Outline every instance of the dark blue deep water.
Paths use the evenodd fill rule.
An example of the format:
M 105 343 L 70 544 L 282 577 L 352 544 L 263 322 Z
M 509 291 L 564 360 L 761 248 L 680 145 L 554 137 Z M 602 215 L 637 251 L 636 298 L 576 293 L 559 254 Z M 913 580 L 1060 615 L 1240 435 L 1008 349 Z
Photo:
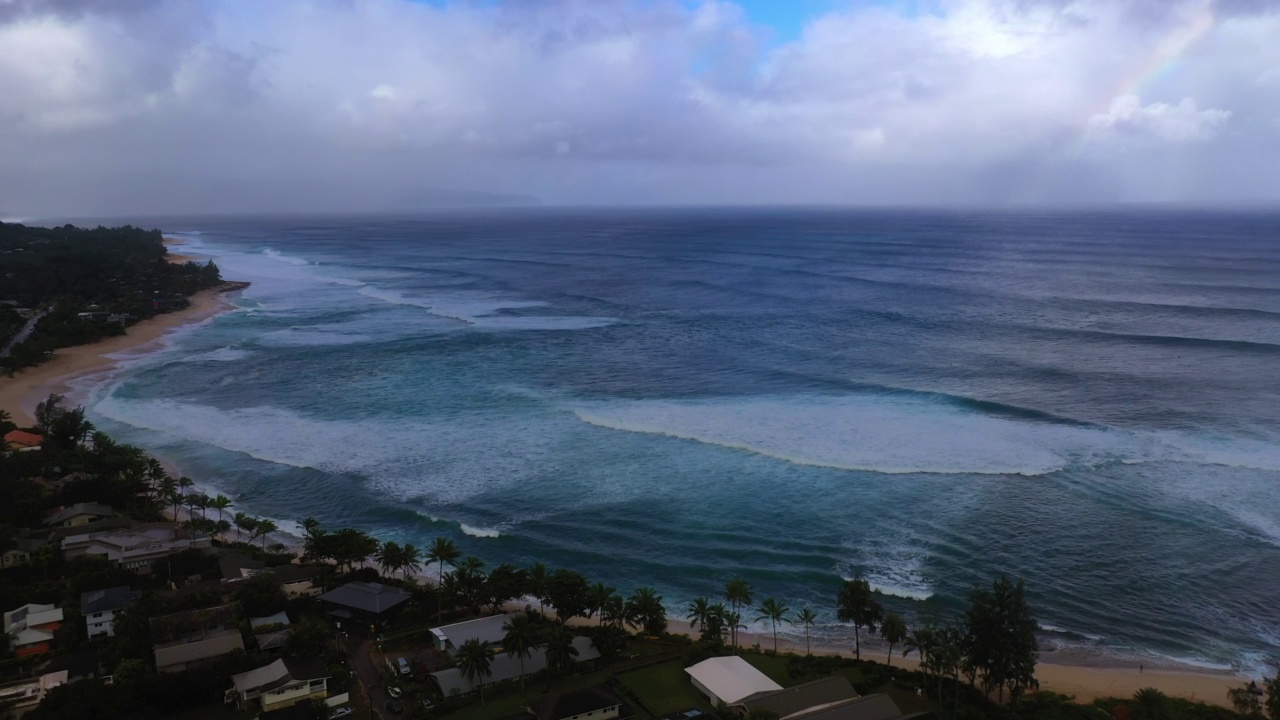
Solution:
M 208 488 L 234 496 L 241 509 L 289 523 L 307 516 L 422 545 L 443 534 L 489 563 L 546 561 L 620 587 L 655 584 L 673 609 L 739 575 L 794 608 L 809 604 L 830 622 L 839 578 L 863 572 L 885 595 L 885 605 L 911 615 L 945 617 L 959 609 L 969 587 L 1005 573 L 1025 578 L 1045 635 L 1046 657 L 1156 662 L 1162 658 L 1256 672 L 1280 647 L 1280 214 L 1161 211 L 983 213 L 698 210 L 629 212 L 502 211 L 407 217 L 164 220 L 163 227 L 220 264 L 226 277 L 253 281 L 234 311 L 185 333 L 94 392 L 93 419 L 173 462 Z M 846 632 L 829 624 L 824 640 L 843 645 Z

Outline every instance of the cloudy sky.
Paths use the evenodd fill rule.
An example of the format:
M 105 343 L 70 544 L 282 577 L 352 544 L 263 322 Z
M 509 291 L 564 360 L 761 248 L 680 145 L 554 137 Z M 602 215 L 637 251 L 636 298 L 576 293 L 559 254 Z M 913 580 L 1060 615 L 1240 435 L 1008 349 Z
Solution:
M 529 198 L 550 205 L 709 204 L 768 203 L 978 205 L 1123 202 L 1272 203 L 1280 200 L 1280 0 L 324 0 L 0 0 L 0 213 L 7 216 L 325 210 L 405 210 L 443 203 Z

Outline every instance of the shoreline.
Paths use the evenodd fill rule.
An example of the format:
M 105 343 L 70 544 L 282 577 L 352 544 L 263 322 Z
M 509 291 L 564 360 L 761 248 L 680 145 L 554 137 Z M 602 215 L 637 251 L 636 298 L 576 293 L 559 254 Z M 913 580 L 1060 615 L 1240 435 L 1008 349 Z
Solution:
M 109 337 L 90 344 L 57 349 L 51 358 L 40 364 L 17 372 L 13 377 L 0 377 L 0 408 L 9 412 L 15 423 L 25 427 L 34 425 L 34 408 L 52 393 L 67 395 L 72 390 L 71 383 L 87 377 L 112 372 L 125 358 L 105 356 L 126 352 L 142 355 L 155 349 L 163 338 L 175 330 L 203 321 L 229 309 L 231 305 L 228 294 L 243 289 L 248 284 L 229 282 L 219 287 L 200 291 L 188 298 L 191 305 L 184 309 L 156 316 L 128 327 L 124 335 Z

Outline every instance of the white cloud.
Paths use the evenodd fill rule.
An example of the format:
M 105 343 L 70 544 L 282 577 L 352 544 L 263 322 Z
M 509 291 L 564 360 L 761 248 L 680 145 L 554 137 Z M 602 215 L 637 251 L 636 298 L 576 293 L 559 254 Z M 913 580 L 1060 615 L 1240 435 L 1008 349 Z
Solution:
M 399 0 L 258 2 L 226 0 L 201 4 L 133 2 L 128 13 L 103 14 L 94 3 L 69 2 L 74 11 L 43 13 L 37 2 L 0 18 L 0 191 L 13 211 L 140 210 L 160 212 L 275 207 L 370 207 L 414 197 L 406 188 L 439 185 L 536 195 L 548 202 L 998 202 L 1016 200 L 1199 198 L 1225 189 L 1280 188 L 1280 172 L 1255 163 L 1252 176 L 1230 171 L 1232 160 L 1280 151 L 1271 119 L 1280 114 L 1280 96 L 1266 92 L 1280 63 L 1280 13 L 1260 13 L 1246 0 L 939 0 L 936 13 L 907 13 L 913 2 L 849 5 L 812 19 L 798 39 L 771 49 L 744 9 L 728 1 L 685 3 L 630 0 L 434 5 Z M 1160 162 L 1075 151 L 1083 144 L 1098 148 L 1160 148 Z M 1172 158 L 1191 169 L 1171 184 L 1162 170 Z M 299 182 L 279 182 L 271 172 L 290 172 Z
M 1216 109 L 1199 109 L 1194 99 L 1186 98 L 1176 105 L 1159 102 L 1144 105 L 1138 96 L 1126 95 L 1115 98 L 1107 112 L 1095 115 L 1088 121 L 1092 137 L 1108 139 L 1120 138 L 1142 141 L 1153 140 L 1165 143 L 1201 142 L 1213 138 L 1231 117 L 1232 112 Z

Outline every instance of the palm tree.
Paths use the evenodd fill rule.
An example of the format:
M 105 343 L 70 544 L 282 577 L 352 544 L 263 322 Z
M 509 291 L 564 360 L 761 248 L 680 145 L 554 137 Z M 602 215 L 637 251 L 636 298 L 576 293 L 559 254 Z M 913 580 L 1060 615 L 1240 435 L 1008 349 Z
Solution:
M 855 655 L 860 661 L 860 629 L 865 628 L 870 632 L 874 631 L 881 618 L 882 608 L 874 598 L 868 581 L 860 576 L 844 583 L 838 595 L 838 617 L 841 622 L 853 622 L 855 630 Z
M 442 587 L 444 579 L 443 567 L 446 563 L 453 566 L 461 555 L 461 553 L 452 541 L 443 537 L 436 537 L 429 548 L 426 557 L 427 562 L 438 562 L 438 585 Z M 438 623 L 442 623 L 443 601 L 438 604 Z
M 615 593 L 607 598 L 601 610 L 601 616 L 602 622 L 618 628 L 622 627 L 626 619 L 626 615 L 625 602 L 620 594 Z
M 662 598 L 652 587 L 639 587 L 626 602 L 626 608 L 625 612 L 627 621 L 630 625 L 643 627 L 646 633 L 652 635 L 657 635 L 666 630 L 665 609 L 662 604 Z
M 279 527 L 270 519 L 263 518 L 257 520 L 255 531 L 263 540 L 263 550 L 265 551 L 269 533 L 276 531 Z
M 218 511 L 218 520 L 222 521 L 224 511 L 231 506 L 231 500 L 224 495 L 220 494 L 210 500 L 208 507 Z
M 587 618 L 590 619 L 595 613 L 599 612 L 601 616 L 601 622 L 603 622 L 603 608 L 609 597 L 615 593 L 616 589 L 606 585 L 602 582 L 597 582 L 589 589 L 589 594 Z
M 892 660 L 892 653 L 894 645 L 904 640 L 907 635 L 907 629 L 906 624 L 902 617 L 896 613 L 889 613 L 884 618 L 880 627 L 880 634 L 882 638 L 888 642 L 889 646 L 887 664 L 891 666 Z
M 817 615 L 807 606 L 799 612 L 794 621 L 796 624 L 802 624 L 805 629 L 806 645 L 806 656 L 811 655 L 810 644 L 810 628 L 816 625 Z
M 752 601 L 752 590 L 749 584 L 743 579 L 735 579 L 726 583 L 724 591 L 724 597 L 731 605 L 734 614 L 741 616 L 741 611 L 750 608 Z M 731 637 L 735 656 L 737 654 L 738 642 L 738 635 L 737 631 L 739 623 L 735 622 L 731 626 Z
M 917 651 L 920 656 L 920 668 L 927 682 L 931 665 L 930 660 L 931 656 L 938 648 L 943 638 L 941 633 L 930 623 L 916 628 L 904 638 L 903 657 L 907 657 L 912 651 Z
M 756 618 L 757 621 L 768 619 L 772 624 L 774 644 L 774 652 L 777 653 L 777 626 L 778 622 L 785 622 L 785 618 L 786 614 L 790 609 L 774 598 L 768 598 L 762 602 L 760 609 L 760 613 Z
M 157 488 L 157 500 L 161 500 L 168 504 L 178 495 L 178 488 L 177 481 L 166 474 L 161 476 Z M 176 502 L 173 511 L 174 518 L 176 521 Z
M 528 570 L 528 576 L 530 592 L 539 600 L 539 614 L 545 616 L 543 604 L 546 594 L 548 578 L 548 572 L 546 566 L 540 562 L 532 564 Z
M 421 551 L 412 544 L 405 544 L 401 549 L 401 555 L 399 568 L 404 576 L 411 572 L 415 574 L 422 572 L 422 558 Z
M 688 607 L 687 619 L 692 629 L 706 628 L 708 616 L 711 611 L 711 605 L 706 597 L 701 596 L 693 599 Z
M 1161 691 L 1150 687 L 1137 690 L 1134 696 L 1134 712 L 1132 716 L 1134 720 L 1165 720 L 1166 714 L 1167 696 Z
M 701 636 L 702 640 L 711 640 L 722 645 L 724 641 L 725 631 L 730 619 L 730 612 L 723 603 L 717 602 L 708 607 Z
M 384 573 L 391 575 L 398 568 L 402 558 L 401 546 L 395 542 L 389 541 L 383 543 L 376 556 L 376 560 Z
M 504 623 L 503 628 L 505 632 L 503 643 L 507 657 L 518 656 L 520 663 L 520 673 L 521 691 L 524 691 L 524 660 L 531 656 L 533 649 L 536 645 L 535 628 L 527 614 L 520 613 L 512 616 Z
M 572 644 L 574 637 L 572 633 L 562 626 L 554 632 L 548 640 L 546 647 L 546 658 L 548 670 L 554 675 L 566 673 L 573 668 L 578 651 Z
M 480 640 L 473 638 L 465 642 L 456 652 L 456 662 L 461 673 L 470 682 L 478 688 L 482 704 L 484 704 L 483 686 L 487 678 L 491 676 L 492 653 L 486 644 Z

